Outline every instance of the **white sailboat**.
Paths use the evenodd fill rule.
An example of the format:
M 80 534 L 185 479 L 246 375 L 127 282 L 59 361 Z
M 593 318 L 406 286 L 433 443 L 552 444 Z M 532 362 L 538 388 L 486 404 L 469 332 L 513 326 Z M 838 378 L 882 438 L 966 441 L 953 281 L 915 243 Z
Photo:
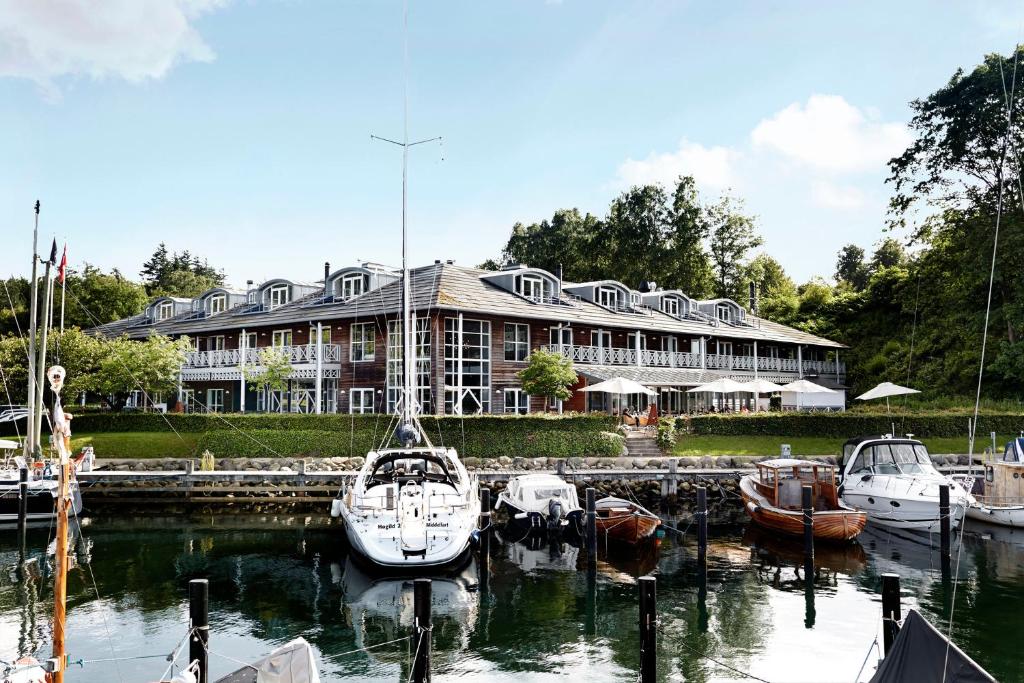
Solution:
M 958 482 L 943 475 L 936 470 L 924 445 L 918 440 L 883 435 L 849 440 L 844 446 L 841 496 L 844 503 L 866 513 L 870 522 L 887 527 L 936 533 L 940 532 L 939 487 L 944 484 L 949 486 L 950 528 L 958 528 L 973 500 L 971 494 Z
M 477 478 L 466 470 L 455 449 L 432 446 L 420 425 L 415 378 L 414 323 L 411 308 L 411 287 L 408 263 L 407 216 L 407 173 L 409 148 L 432 140 L 409 142 L 407 120 L 402 142 L 378 138 L 403 148 L 402 201 L 402 298 L 403 381 L 394 440 L 401 446 L 370 451 L 354 483 L 344 488 L 332 503 L 331 515 L 343 519 L 346 535 L 353 549 L 372 563 L 386 567 L 407 569 L 444 567 L 466 559 L 477 527 L 480 510 Z

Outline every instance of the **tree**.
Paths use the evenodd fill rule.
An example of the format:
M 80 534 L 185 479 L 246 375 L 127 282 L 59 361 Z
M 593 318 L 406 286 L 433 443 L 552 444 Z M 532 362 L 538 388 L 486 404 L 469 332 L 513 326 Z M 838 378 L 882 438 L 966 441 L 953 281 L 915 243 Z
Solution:
M 756 287 L 758 299 L 758 315 L 775 320 L 788 319 L 797 307 L 797 287 L 791 278 L 787 275 L 779 262 L 767 254 L 760 254 L 745 267 L 742 277 L 742 282 L 753 282 Z M 747 303 L 742 298 L 740 303 Z
M 679 177 L 673 197 L 668 235 L 667 259 L 668 263 L 664 273 L 664 284 L 668 287 L 681 289 L 694 298 L 704 298 L 711 292 L 714 275 L 704 243 L 709 234 L 708 217 L 700 204 L 695 182 L 692 176 Z
M 161 281 L 159 285 L 151 294 L 155 296 L 171 296 L 193 298 L 210 289 L 220 285 L 221 281 L 207 275 L 201 275 L 191 270 L 170 270 Z
M 847 285 L 855 291 L 861 291 L 866 287 L 869 272 L 864 260 L 866 252 L 860 247 L 853 244 L 847 244 L 840 251 L 838 255 L 835 274 L 835 279 L 838 283 Z
M 250 389 L 255 391 L 262 388 L 268 398 L 272 393 L 284 392 L 288 390 L 290 377 L 293 371 L 289 353 L 282 349 L 271 347 L 264 347 L 258 354 L 259 362 L 255 365 L 246 365 L 243 370 L 246 381 Z
M 762 239 L 757 235 L 752 218 L 741 214 L 742 204 L 726 195 L 708 209 L 708 216 L 711 226 L 710 252 L 715 274 L 714 290 L 715 296 L 725 298 L 742 298 L 742 275 L 745 265 L 744 260 L 748 252 L 762 244 Z
M 591 279 L 595 272 L 593 261 L 588 258 L 589 244 L 597 228 L 599 220 L 591 214 L 581 215 L 577 209 L 561 209 L 555 212 L 551 220 L 529 225 L 515 224 L 502 253 L 502 261 L 506 263 L 522 263 L 546 270 L 557 275 L 562 272 L 564 279 L 580 281 Z
M 172 296 L 193 297 L 209 288 L 223 285 L 225 278 L 223 272 L 209 265 L 207 261 L 185 250 L 180 253 L 168 253 L 165 243 L 161 242 L 150 259 L 145 262 L 140 273 L 145 283 L 147 293 L 151 296 L 165 295 Z
M 882 268 L 888 268 L 905 265 L 908 259 L 906 252 L 902 244 L 897 240 L 890 237 L 883 240 L 876 249 L 871 260 L 870 267 L 872 274 Z
M 577 381 L 577 375 L 570 360 L 560 353 L 538 349 L 531 352 L 527 367 L 518 373 L 522 388 L 528 395 L 548 397 L 563 401 L 568 400 L 572 394 L 570 389 Z
M 83 328 L 89 328 L 136 315 L 143 310 L 148 300 L 145 289 L 140 285 L 124 278 L 116 268 L 108 274 L 85 262 L 82 272 L 70 272 L 66 283 L 65 326 L 76 325 Z M 55 308 L 59 308 L 60 291 L 55 289 Z
M 153 335 L 141 342 L 122 337 L 108 341 L 105 353 L 99 363 L 96 386 L 97 390 L 112 409 L 122 410 L 130 393 L 135 390 L 143 390 L 148 396 L 160 392 L 170 392 L 176 388 L 178 376 L 186 354 L 191 348 L 191 341 L 186 337 L 173 340 L 161 335 Z

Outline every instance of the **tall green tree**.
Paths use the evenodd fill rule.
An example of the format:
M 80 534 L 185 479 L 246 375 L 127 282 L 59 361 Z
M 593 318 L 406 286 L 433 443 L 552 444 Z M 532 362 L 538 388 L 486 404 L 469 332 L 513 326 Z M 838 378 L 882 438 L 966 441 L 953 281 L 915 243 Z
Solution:
M 749 252 L 763 243 L 756 231 L 753 218 L 742 213 L 742 203 L 726 195 L 708 209 L 708 216 L 711 227 L 710 240 L 710 253 L 715 275 L 714 286 L 714 296 L 742 299 L 743 295 L 742 275 L 746 266 L 746 258 Z
M 68 276 L 66 285 L 65 318 L 66 326 L 75 325 L 84 328 L 88 328 L 136 315 L 143 310 L 149 298 L 142 286 L 123 277 L 116 268 L 107 273 L 87 263 L 80 272 L 73 272 Z M 59 302 L 60 293 L 58 289 L 55 295 L 55 302 Z
M 887 236 L 877 247 L 872 257 L 869 268 L 871 272 L 876 272 L 882 268 L 888 268 L 907 265 L 908 257 L 906 251 L 902 244 L 897 240 Z
M 660 277 L 665 278 L 664 285 L 669 288 L 677 288 L 696 298 L 705 298 L 711 293 L 714 276 L 705 243 L 709 235 L 709 224 L 706 212 L 701 204 L 694 178 L 690 176 L 679 177 L 673 196 L 669 221 L 666 267 Z
M 180 369 L 186 354 L 191 348 L 191 341 L 186 336 L 175 340 L 159 335 L 153 335 L 142 341 L 129 340 L 125 337 L 109 340 L 97 371 L 96 390 L 114 411 L 123 409 L 132 391 L 141 390 L 150 395 L 159 392 L 171 392 L 175 390 Z
M 862 291 L 867 285 L 869 273 L 868 267 L 865 261 L 865 250 L 855 244 L 847 244 L 840 251 L 837 258 L 835 274 L 835 279 L 840 285 L 844 283 L 856 291 Z
M 522 388 L 528 395 L 552 398 L 563 401 L 569 399 L 572 393 L 570 389 L 577 381 L 577 375 L 571 360 L 556 352 L 541 350 L 535 350 L 530 353 L 527 367 L 518 373 Z
M 225 278 L 223 272 L 210 265 L 206 260 L 185 250 L 181 252 L 169 253 L 165 244 L 161 242 L 151 257 L 143 264 L 140 274 L 145 284 L 147 293 L 151 296 L 167 295 L 172 296 L 193 297 L 209 288 L 223 285 Z

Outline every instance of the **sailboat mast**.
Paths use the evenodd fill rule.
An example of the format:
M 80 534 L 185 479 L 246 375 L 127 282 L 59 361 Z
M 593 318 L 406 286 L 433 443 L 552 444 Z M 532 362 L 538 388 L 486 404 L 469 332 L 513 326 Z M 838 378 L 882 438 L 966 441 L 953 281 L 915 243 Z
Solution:
M 65 641 L 68 553 L 68 517 L 70 473 L 70 458 L 65 436 L 70 434 L 60 403 L 60 392 L 63 382 L 63 368 L 53 367 L 48 374 L 54 395 L 53 423 L 54 443 L 60 458 L 59 469 L 55 547 L 53 642 L 52 656 L 58 664 L 51 679 L 53 683 L 63 683 L 65 662 Z
M 404 68 L 403 89 L 403 141 L 402 145 L 403 157 L 402 188 L 402 271 L 403 293 L 403 379 L 402 424 L 412 426 L 414 413 L 413 403 L 415 394 L 413 385 L 415 361 L 412 342 L 415 332 L 412 328 L 411 313 L 411 288 L 408 261 L 407 218 L 407 194 L 409 141 L 408 135 L 408 0 L 403 5 L 403 64 Z
M 28 406 L 26 438 L 24 444 L 24 455 L 27 462 L 33 459 L 38 434 L 34 430 L 35 420 L 34 416 L 36 387 L 34 368 L 36 353 L 37 305 L 38 287 L 37 271 L 38 255 L 38 228 L 40 203 L 37 199 L 34 207 L 35 213 L 33 239 L 33 250 L 31 276 L 32 280 L 31 291 L 29 338 L 28 381 L 27 408 Z

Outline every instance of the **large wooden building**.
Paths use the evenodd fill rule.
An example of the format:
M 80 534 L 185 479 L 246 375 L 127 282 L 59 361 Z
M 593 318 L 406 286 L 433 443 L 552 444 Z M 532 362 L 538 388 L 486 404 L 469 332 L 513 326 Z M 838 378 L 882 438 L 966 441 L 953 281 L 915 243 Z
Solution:
M 518 413 L 546 410 L 545 398 L 524 395 L 517 376 L 534 348 L 556 350 L 572 360 L 579 378 L 573 396 L 561 407 L 573 411 L 617 409 L 616 398 L 578 390 L 585 385 L 620 375 L 657 389 L 660 409 L 681 412 L 707 406 L 710 396 L 686 393 L 686 389 L 724 376 L 742 381 L 756 376 L 781 383 L 804 377 L 839 391 L 829 401 L 839 407 L 844 399 L 845 366 L 839 359 L 841 344 L 760 318 L 730 299 L 694 300 L 681 290 L 648 286 L 641 292 L 614 280 L 579 283 L 562 282 L 548 271 L 518 265 L 490 272 L 439 261 L 411 271 L 412 304 L 416 321 L 418 395 L 423 413 Z M 275 278 L 245 291 L 217 287 L 192 300 L 166 297 L 154 299 L 140 315 L 96 328 L 98 334 L 143 338 L 154 333 L 191 339 L 193 347 L 181 369 L 178 396 L 152 397 L 172 410 L 200 411 L 391 412 L 400 393 L 402 341 L 400 327 L 401 273 L 369 262 L 330 272 L 314 284 Z M 293 370 L 290 391 L 267 393 L 247 387 L 243 369 L 260 364 L 263 347 L 275 347 L 289 356 Z

